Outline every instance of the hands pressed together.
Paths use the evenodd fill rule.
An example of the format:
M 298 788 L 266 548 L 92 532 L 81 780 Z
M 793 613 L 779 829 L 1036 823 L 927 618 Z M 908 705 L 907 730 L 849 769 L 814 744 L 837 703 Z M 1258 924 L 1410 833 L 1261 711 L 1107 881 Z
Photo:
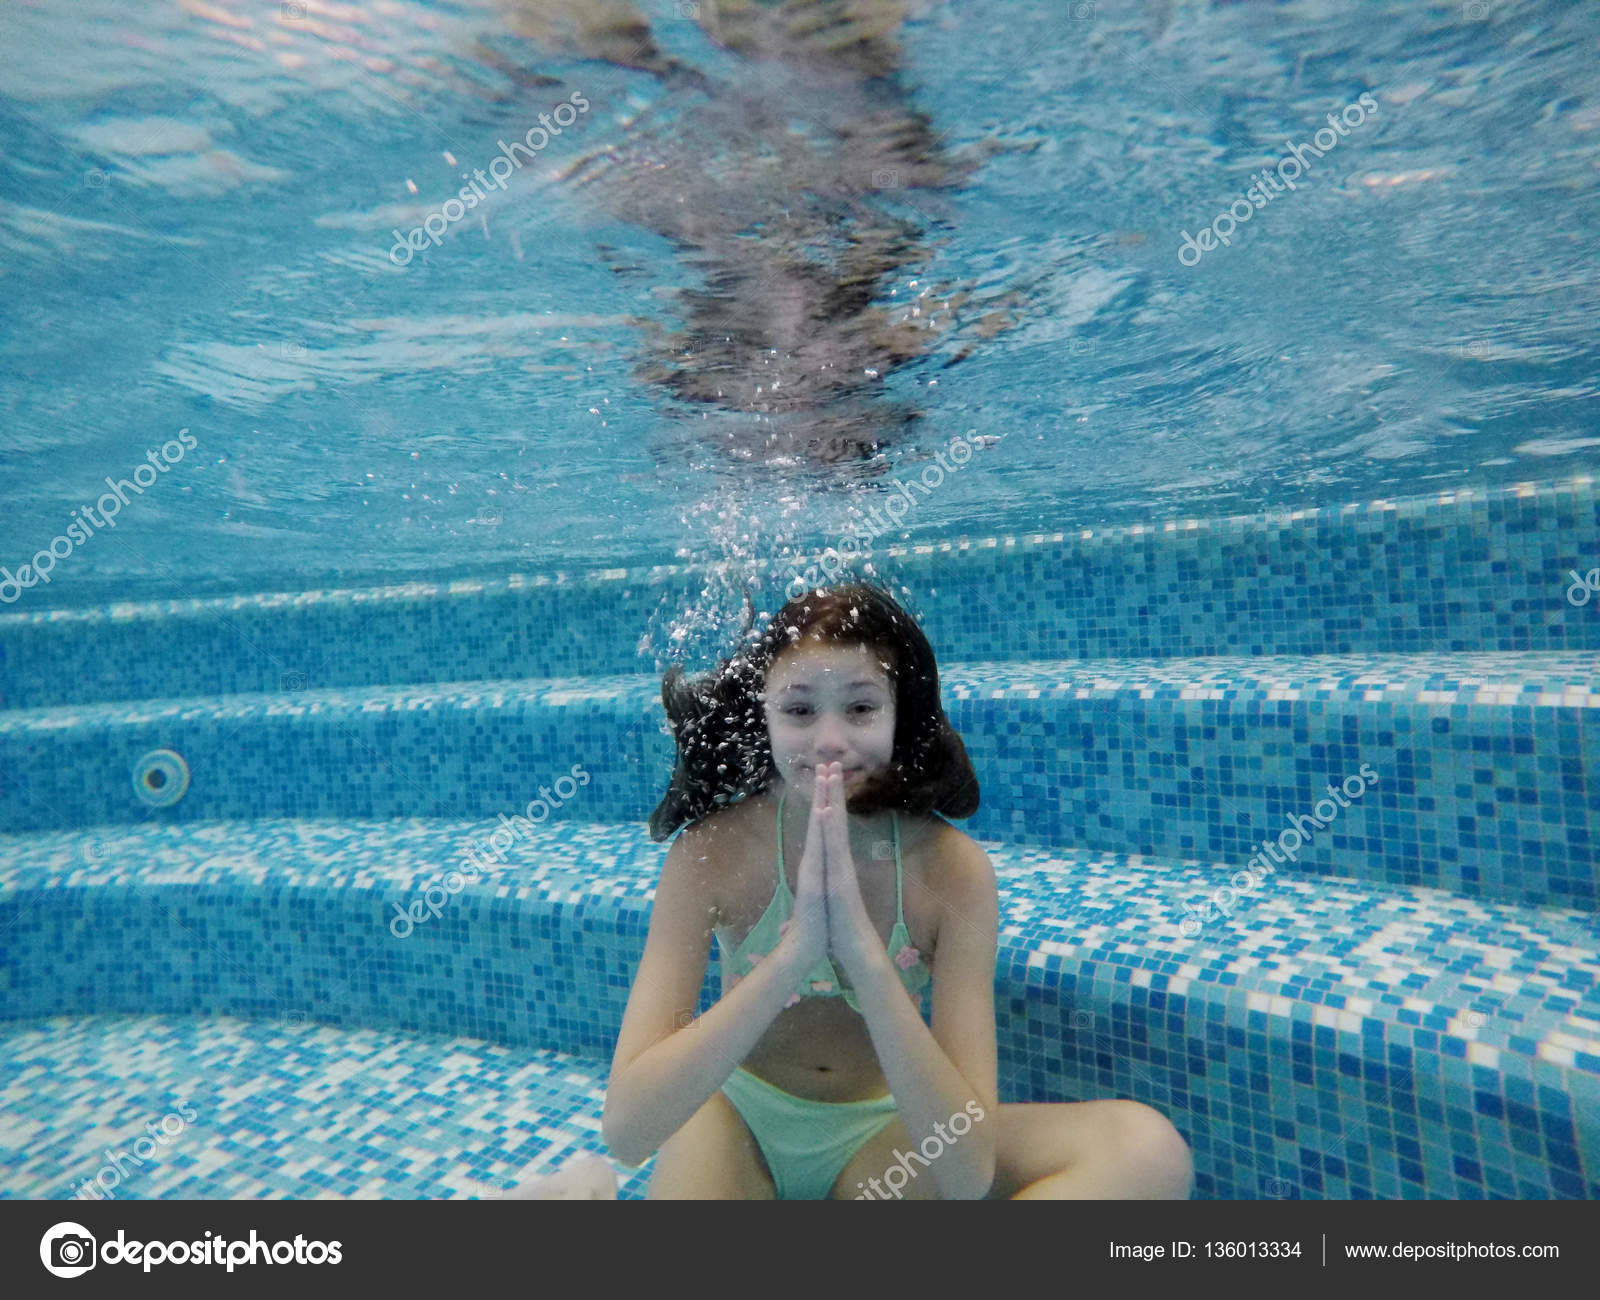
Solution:
M 863 903 L 850 846 L 842 763 L 817 766 L 808 828 L 799 870 L 791 928 L 804 949 L 818 960 L 825 956 L 834 957 L 854 984 L 861 982 L 871 963 L 884 955 L 884 946 Z

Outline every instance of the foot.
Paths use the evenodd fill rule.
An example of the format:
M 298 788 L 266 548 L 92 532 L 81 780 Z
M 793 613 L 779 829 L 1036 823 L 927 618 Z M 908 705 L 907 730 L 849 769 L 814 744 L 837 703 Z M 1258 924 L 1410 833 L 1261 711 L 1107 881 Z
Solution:
M 587 1155 L 570 1161 L 555 1173 L 530 1178 L 503 1192 L 500 1199 L 509 1200 L 615 1200 L 618 1196 L 616 1175 L 608 1162 L 601 1156 Z

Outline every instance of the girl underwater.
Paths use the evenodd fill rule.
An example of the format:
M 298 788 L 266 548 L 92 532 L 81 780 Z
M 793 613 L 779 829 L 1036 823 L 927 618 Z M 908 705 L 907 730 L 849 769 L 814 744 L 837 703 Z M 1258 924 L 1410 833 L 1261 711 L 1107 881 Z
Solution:
M 784 606 L 751 646 L 691 683 L 674 666 L 661 691 L 678 747 L 671 787 L 649 821 L 657 842 L 684 825 L 664 859 L 645 946 L 616 1046 L 605 1102 L 602 1136 L 617 1159 L 636 1166 L 655 1156 L 649 1198 L 950 1199 L 1187 1198 L 1193 1185 L 1189 1146 L 1161 1113 L 1132 1100 L 1005 1104 L 998 1102 L 995 1010 L 998 898 L 994 869 L 980 845 L 944 818 L 970 816 L 980 804 L 976 774 L 940 703 L 937 663 L 924 633 L 887 592 L 865 582 L 805 593 Z M 713 934 L 721 947 L 723 995 L 703 1016 L 695 1016 Z M 921 991 L 931 984 L 931 1024 L 922 1019 Z

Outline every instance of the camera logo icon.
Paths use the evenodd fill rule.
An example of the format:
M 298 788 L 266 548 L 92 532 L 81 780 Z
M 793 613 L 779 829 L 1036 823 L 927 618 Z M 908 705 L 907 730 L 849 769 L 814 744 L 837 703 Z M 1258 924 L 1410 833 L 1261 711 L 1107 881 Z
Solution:
M 59 1277 L 77 1277 L 95 1267 L 97 1256 L 96 1241 L 86 1228 L 74 1222 L 60 1222 L 48 1229 L 41 1240 L 40 1251 L 41 1261 L 48 1272 Z
M 94 864 L 111 857 L 111 846 L 106 841 L 92 837 L 81 842 L 79 849 L 79 856 L 85 863 Z

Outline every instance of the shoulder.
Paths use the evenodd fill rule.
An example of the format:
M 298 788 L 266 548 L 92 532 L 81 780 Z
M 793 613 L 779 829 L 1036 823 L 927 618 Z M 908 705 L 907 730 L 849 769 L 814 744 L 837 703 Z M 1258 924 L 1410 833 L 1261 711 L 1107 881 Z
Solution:
M 752 795 L 736 803 L 731 803 L 718 808 L 682 828 L 675 843 L 681 842 L 698 856 L 715 857 L 720 850 L 725 851 L 736 837 L 747 834 L 754 820 L 755 806 L 766 796 Z
M 993 880 L 993 869 L 986 852 L 975 839 L 937 814 L 920 818 L 913 833 L 912 846 L 925 863 L 930 874 L 939 876 L 948 882 L 974 876 Z
M 947 948 L 947 940 L 955 941 L 957 948 L 970 948 L 992 965 L 1000 931 L 1000 888 L 995 882 L 995 868 L 979 841 L 937 816 L 930 837 L 926 880 L 939 904 L 938 929 L 934 930 L 934 955 Z
M 927 823 L 922 853 L 929 885 L 952 905 L 968 910 L 975 900 L 997 896 L 997 883 L 993 865 L 983 847 L 968 834 L 940 817 L 934 816 Z
M 669 850 L 668 858 L 695 878 L 697 886 L 720 925 L 727 901 L 737 893 L 741 874 L 749 866 L 751 837 L 762 810 L 758 805 L 765 796 L 756 795 L 718 809 L 683 828 Z
M 948 864 L 948 869 L 959 876 L 976 877 L 993 885 L 995 879 L 993 867 L 986 851 L 972 836 L 941 818 L 938 844 L 941 860 Z
M 947 941 L 978 954 L 972 961 L 992 961 L 1000 930 L 1000 897 L 992 863 L 980 843 L 939 816 L 918 818 L 908 846 L 907 866 L 916 861 L 917 881 L 925 887 L 917 896 L 933 903 L 923 922 L 931 942 L 934 969 L 938 969 L 939 956 L 947 947 Z

